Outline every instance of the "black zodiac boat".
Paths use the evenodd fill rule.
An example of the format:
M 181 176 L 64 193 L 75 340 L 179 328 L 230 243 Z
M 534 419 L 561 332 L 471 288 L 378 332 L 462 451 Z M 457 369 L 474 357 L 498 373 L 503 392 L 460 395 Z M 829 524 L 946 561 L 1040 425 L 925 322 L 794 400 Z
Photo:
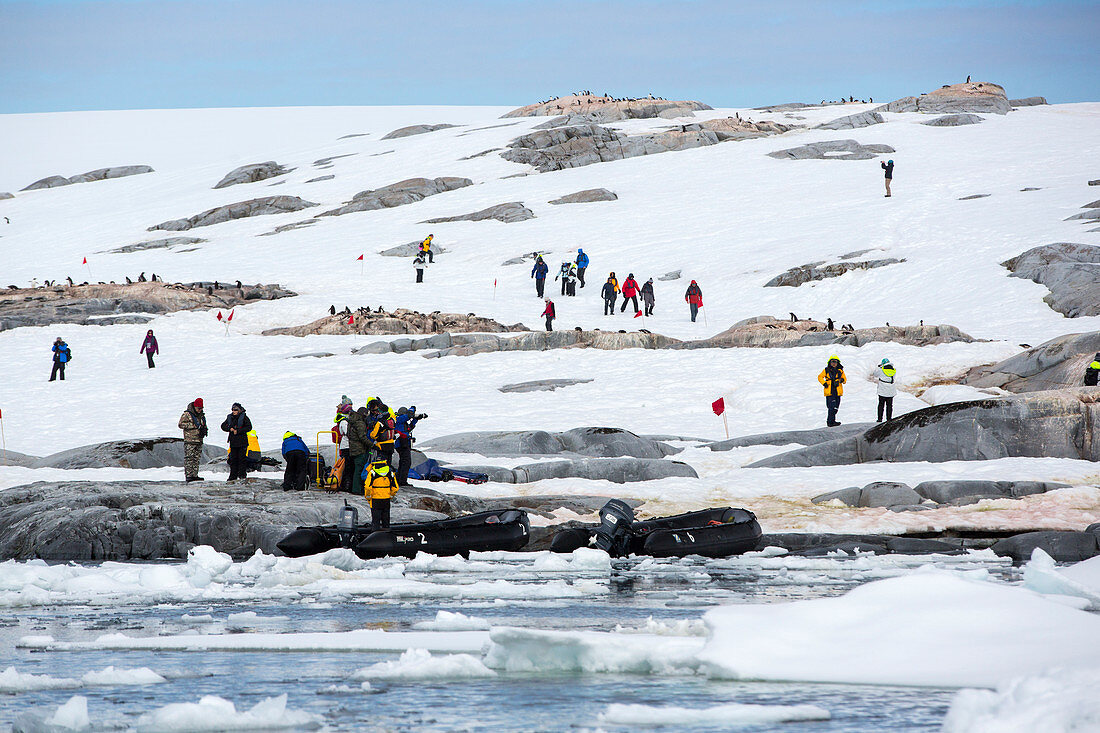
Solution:
M 299 557 L 321 553 L 340 547 L 353 549 L 359 557 L 366 559 L 394 556 L 413 557 L 419 552 L 441 555 L 467 554 L 472 551 L 515 551 L 524 547 L 529 539 L 529 521 L 525 511 L 514 509 L 477 513 L 457 518 L 420 523 L 393 525 L 388 529 L 375 531 L 368 525 L 358 525 L 358 513 L 354 507 L 344 506 L 338 525 L 299 527 L 277 543 L 277 547 L 288 557 Z
M 578 548 L 592 546 L 604 550 L 614 557 L 624 557 L 631 554 L 658 557 L 680 557 L 688 555 L 724 557 L 754 550 L 763 532 L 752 511 L 738 508 L 722 507 L 635 522 L 632 508 L 623 501 L 615 499 L 608 502 L 600 511 L 601 522 L 598 526 L 569 529 L 556 533 L 551 542 L 551 552 L 569 553 Z

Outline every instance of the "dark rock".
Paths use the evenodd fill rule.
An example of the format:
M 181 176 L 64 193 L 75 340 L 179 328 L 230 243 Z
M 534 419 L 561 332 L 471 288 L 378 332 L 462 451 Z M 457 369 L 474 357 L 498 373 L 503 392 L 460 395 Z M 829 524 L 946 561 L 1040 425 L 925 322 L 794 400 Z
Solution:
M 934 540 L 884 535 L 858 535 L 806 533 L 765 534 L 758 544 L 758 548 L 773 547 L 781 547 L 796 555 L 822 556 L 842 548 L 850 554 L 856 550 L 875 553 L 892 552 L 908 554 L 957 553 L 963 550 L 962 540 L 945 538 Z
M 960 546 L 947 541 L 928 539 L 904 537 L 889 537 L 886 541 L 887 550 L 892 553 L 916 555 L 921 554 L 960 554 L 966 551 Z
M 358 154 L 356 153 L 349 153 L 347 154 L 335 155 L 322 158 L 314 161 L 313 164 L 316 167 L 327 167 L 331 165 L 334 160 L 353 156 Z
M 599 457 L 626 457 L 659 459 L 680 451 L 661 442 L 640 437 L 628 431 L 617 428 L 597 427 L 584 427 L 563 432 L 531 431 L 468 432 L 439 437 L 417 444 L 422 450 L 446 453 L 470 453 L 487 456 L 527 456 L 563 454 L 567 453 Z
M 1091 245 L 1067 243 L 1057 243 L 1033 248 L 1001 264 L 1011 271 L 1013 276 L 1045 285 L 1051 291 L 1043 300 L 1055 310 L 1069 317 L 1076 317 L 1100 315 L 1100 266 L 1100 247 Z M 1092 209 L 1096 213 L 1100 217 L 1100 209 Z
M 9 450 L 4 451 L 0 451 L 0 466 L 11 466 L 30 467 L 41 458 L 25 454 Z
M 458 160 L 469 160 L 484 156 L 490 153 L 495 152 L 502 150 L 502 148 L 491 148 L 471 155 L 462 157 Z
M 557 198 L 548 202 L 554 205 L 618 200 L 618 196 L 614 193 L 604 188 L 594 188 L 580 191 Z
M 135 469 L 155 468 L 169 466 L 183 466 L 183 442 L 181 438 L 165 438 L 138 440 L 122 440 L 84 446 L 52 454 L 34 461 L 30 468 L 50 468 L 73 469 L 116 467 Z M 202 453 L 204 461 L 225 457 L 226 452 L 223 447 L 204 444 Z
M 503 118 L 539 116 L 553 116 L 567 113 L 576 115 L 599 114 L 601 118 L 608 121 L 630 119 L 647 119 L 659 117 L 670 117 L 691 116 L 694 111 L 709 110 L 713 108 L 700 102 L 684 100 L 680 101 L 658 100 L 650 98 L 628 99 L 617 101 L 609 97 L 598 97 L 594 95 L 570 95 L 545 102 L 528 105 L 506 113 Z
M 331 180 L 336 177 L 332 174 L 328 174 L 330 175 L 325 175 L 313 178 L 304 182 L 307 183 L 320 182 L 322 181 Z
M 489 219 L 494 219 L 506 223 L 512 223 L 535 218 L 535 214 L 520 202 L 509 202 L 492 206 L 472 213 L 447 217 L 439 217 L 426 220 L 422 222 L 431 224 L 464 221 L 481 221 Z
M 871 483 L 863 487 L 861 491 L 859 506 L 864 507 L 887 507 L 905 505 L 915 505 L 920 503 L 922 497 L 909 486 L 901 483 L 880 481 Z
M 318 219 L 312 218 L 277 226 L 271 231 L 263 233 L 257 236 L 273 236 L 288 231 L 306 228 L 314 225 L 318 223 Z
M 786 445 L 790 444 L 813 445 L 861 433 L 876 423 L 847 423 L 835 428 L 821 428 L 805 430 L 787 431 L 743 436 L 729 440 L 712 442 L 707 447 L 714 451 L 725 451 L 736 448 L 759 445 Z
M 180 231 L 242 218 L 264 215 L 270 215 L 297 211 L 318 205 L 294 196 L 269 196 L 217 207 L 187 218 L 168 221 L 148 228 L 149 231 L 159 230 Z
M 1070 388 L 1081 385 L 1085 368 L 1093 359 L 1095 353 L 1100 352 L 1100 330 L 1088 333 L 1071 334 L 1053 339 L 989 367 L 979 367 L 972 369 L 962 381 L 966 384 L 978 388 L 999 388 L 1018 393 Z
M 345 205 L 322 213 L 320 216 L 338 216 L 350 213 L 396 207 L 416 202 L 430 196 L 472 185 L 472 179 L 456 177 L 440 177 L 435 179 L 417 178 L 408 179 L 384 186 L 378 189 L 359 192 Z
M 677 269 L 666 273 L 662 275 L 657 278 L 658 281 L 670 281 L 680 279 L 682 270 Z
M 937 480 L 923 482 L 914 487 L 914 491 L 922 497 L 939 503 L 956 505 L 974 503 L 980 498 L 1016 498 L 1068 487 L 1070 485 L 1053 482 L 1025 481 L 958 480 Z
M 1079 213 L 1066 218 L 1065 221 L 1082 220 L 1089 221 L 1100 220 L 1100 209 L 1092 209 Z
M 1100 179 L 1096 179 L 1088 181 L 1087 185 L 1092 186 L 1100 186 Z
M 456 125 L 448 124 L 420 124 L 400 128 L 390 132 L 380 138 L 382 140 L 394 139 L 423 134 L 443 129 L 456 127 Z
M 56 187 L 65 186 L 71 183 L 67 177 L 57 175 L 53 175 L 39 180 L 20 190 L 24 191 L 37 190 Z
M 860 346 L 875 342 L 889 342 L 921 346 L 957 342 L 974 342 L 973 338 L 951 325 L 895 326 L 876 327 L 849 331 L 827 330 L 827 324 L 818 321 L 804 320 L 794 323 L 769 316 L 759 316 L 740 321 L 728 329 L 708 339 L 676 343 L 666 347 L 672 349 L 724 348 L 782 348 L 808 346 L 843 345 Z
M 454 340 L 454 346 L 423 354 L 427 359 L 448 356 L 463 356 L 502 351 L 540 351 L 562 348 L 593 348 L 601 350 L 618 350 L 632 348 L 654 349 L 669 348 L 679 341 L 657 334 L 638 332 L 566 331 L 548 332 L 527 332 L 514 337 L 499 337 L 491 335 L 470 335 Z
M 975 194 L 966 196 L 958 198 L 959 201 L 971 200 L 989 197 L 992 195 L 990 194 Z
M 505 393 L 514 392 L 553 391 L 563 387 L 592 382 L 594 379 L 546 379 L 526 382 L 510 384 L 502 386 L 498 390 Z
M 1011 557 L 1015 562 L 1024 562 L 1029 560 L 1034 549 L 1040 548 L 1058 562 L 1079 562 L 1100 555 L 1100 539 L 1094 532 L 1056 531 L 1039 531 L 1016 535 L 997 542 L 992 547 L 993 551 L 999 555 Z
M 1082 206 L 1081 208 L 1100 208 L 1100 199 L 1093 201 Z
M 767 282 L 763 287 L 779 287 L 784 286 L 797 287 L 808 282 L 841 276 L 845 273 L 852 270 L 866 270 L 904 262 L 906 259 L 885 258 L 881 259 L 854 262 L 850 261 L 821 266 L 815 266 L 809 264 L 790 269 Z
M 941 127 L 954 126 L 960 126 L 980 123 L 985 119 L 975 114 L 953 114 L 936 118 L 923 123 L 924 125 Z
M 878 113 L 874 111 L 868 111 L 839 118 L 817 126 L 813 129 L 839 130 L 856 129 L 884 122 L 884 118 Z
M 855 507 L 860 506 L 860 501 L 862 494 L 862 488 L 858 487 L 850 487 L 848 488 L 819 495 L 812 498 L 811 502 L 815 504 L 823 504 L 836 499 L 846 506 Z
M 871 145 L 862 145 L 856 140 L 847 140 L 824 141 L 768 153 L 769 157 L 785 160 L 823 159 L 848 160 L 868 160 L 883 154 L 896 152 L 894 148 L 886 145 L 877 144 Z
M 616 483 L 628 483 L 661 479 L 671 477 L 699 478 L 691 466 L 678 461 L 644 458 L 627 457 L 623 458 L 588 458 L 572 460 L 548 461 L 517 466 L 513 471 L 517 483 L 522 483 L 561 478 L 578 478 L 590 480 L 604 480 Z
M 1047 105 L 1046 97 L 1038 96 L 1034 96 L 1030 97 L 1009 100 L 1010 107 L 1021 107 L 1032 106 Z
M 155 249 L 173 249 L 177 247 L 206 242 L 207 240 L 201 238 L 181 236 L 182 237 L 173 237 L 137 243 L 120 247 L 106 251 L 109 253 L 130 253 Z
M 522 324 L 507 326 L 496 321 L 471 314 L 433 313 L 425 314 L 407 309 L 399 308 L 391 312 L 380 311 L 356 312 L 350 317 L 342 314 L 328 315 L 306 325 L 263 330 L 262 335 L 278 335 L 303 336 L 319 334 L 330 335 L 362 334 L 367 335 L 400 334 L 437 334 L 427 339 L 408 340 L 402 344 L 400 340 L 361 347 L 351 352 L 357 354 L 398 352 L 428 348 L 445 348 L 454 343 L 450 333 L 485 332 L 509 332 L 527 330 Z
M 0 200 L 14 199 L 14 195 L 9 192 L 0 192 Z
M 382 256 L 397 257 L 415 257 L 420 251 L 422 240 L 416 240 L 411 242 L 384 250 L 379 252 Z M 447 252 L 447 249 L 437 244 L 433 241 L 431 245 L 431 249 L 434 256 Z
M 56 187 L 80 183 L 124 177 L 141 174 L 154 172 L 151 167 L 144 165 L 135 165 L 131 166 L 121 166 L 98 169 L 66 178 L 62 176 L 50 176 L 33 183 L 23 189 L 25 191 Z
M 1026 187 L 1019 190 L 1022 192 L 1030 192 L 1035 191 L 1042 190 L 1041 188 L 1035 187 Z
M 324 358 L 334 356 L 334 354 L 330 352 L 308 352 L 310 353 L 305 353 L 291 356 L 286 358 L 292 359 L 305 358 L 309 357 L 314 358 Z
M 268 161 L 262 163 L 250 164 L 239 167 L 224 176 L 213 188 L 219 189 L 234 185 L 256 182 L 283 175 L 292 171 L 274 161 Z

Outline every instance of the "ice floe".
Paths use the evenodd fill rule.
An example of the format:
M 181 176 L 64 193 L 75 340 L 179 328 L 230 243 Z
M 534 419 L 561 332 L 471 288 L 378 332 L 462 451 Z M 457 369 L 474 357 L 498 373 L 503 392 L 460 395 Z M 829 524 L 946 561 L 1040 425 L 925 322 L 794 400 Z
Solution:
M 306 727 L 317 728 L 322 720 L 319 715 L 287 708 L 287 694 L 263 699 L 247 710 L 238 711 L 232 702 L 217 696 L 204 696 L 196 703 L 172 703 L 142 715 L 137 722 L 137 730 L 141 733 L 186 733 L 205 731 L 264 730 Z
M 1100 730 L 1100 666 L 1087 670 L 1057 670 L 1046 674 L 1015 679 L 998 685 L 996 691 L 965 689 L 956 694 L 943 724 L 942 733 L 1081 733 Z
M 655 706 L 636 704 L 612 704 L 598 716 L 599 723 L 623 726 L 654 727 L 681 727 L 687 725 L 717 725 L 724 729 L 733 727 L 785 722 L 827 720 L 831 718 L 829 711 L 816 705 L 766 705 L 730 703 L 707 708 L 692 708 L 676 706 Z
M 456 679 L 494 677 L 497 673 L 487 667 L 480 658 L 467 654 L 453 654 L 433 656 L 427 649 L 408 649 L 396 660 L 380 662 L 359 670 L 352 675 L 353 680 L 368 680 L 376 679 L 399 680 Z

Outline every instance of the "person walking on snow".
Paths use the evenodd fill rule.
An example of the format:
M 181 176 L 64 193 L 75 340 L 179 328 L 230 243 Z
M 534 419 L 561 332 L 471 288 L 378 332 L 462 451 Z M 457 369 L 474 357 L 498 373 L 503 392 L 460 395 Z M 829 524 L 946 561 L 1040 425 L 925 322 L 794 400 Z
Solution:
M 585 286 L 584 274 L 589 263 L 589 258 L 583 249 L 578 248 L 578 254 L 575 262 L 576 266 L 576 273 L 581 289 Z
M 548 273 L 548 267 L 541 256 L 537 256 L 536 260 L 531 273 L 531 277 L 535 279 L 537 297 L 544 297 L 545 280 Z
M 897 388 L 895 382 L 896 370 L 890 361 L 884 358 L 874 371 L 873 375 L 876 380 L 878 397 L 877 422 L 882 422 L 884 413 L 887 421 L 892 420 L 892 413 L 893 399 L 897 392 Z
M 652 277 L 641 287 L 641 295 L 644 307 L 644 315 L 648 317 L 653 315 L 655 300 L 654 287 Z
M 885 181 L 885 191 L 886 189 L 885 197 L 891 197 L 891 185 L 894 166 L 894 160 L 889 160 L 886 162 L 880 164 L 885 173 L 884 177 Z
M 1100 377 L 1100 352 L 1095 354 L 1094 359 L 1086 368 L 1083 382 L 1084 386 L 1098 386 L 1098 377 Z
M 685 293 L 685 300 L 689 305 L 692 322 L 696 322 L 698 311 L 703 305 L 701 289 L 695 280 L 692 280 Z
M 568 289 L 568 285 L 571 278 L 573 265 L 570 261 L 563 261 L 559 269 L 559 273 L 555 275 L 555 280 L 561 279 L 561 295 L 566 297 Z
M 188 406 L 178 422 L 178 426 L 183 432 L 185 482 L 191 482 L 204 480 L 197 474 L 201 460 L 203 440 L 208 434 L 206 418 L 203 409 L 203 398 L 195 398 Z
M 614 315 L 615 303 L 617 296 L 617 290 L 613 276 L 609 276 L 607 282 L 603 285 L 601 293 L 604 301 L 604 315 Z
M 309 450 L 302 438 L 289 431 L 284 434 L 281 450 L 286 465 L 282 487 L 284 491 L 301 491 L 306 489 L 309 480 L 308 469 Z
M 639 286 L 632 273 L 629 273 L 627 278 L 623 281 L 622 288 L 623 301 L 620 307 L 620 312 L 624 312 L 628 302 L 632 303 L 636 315 L 640 310 L 638 304 L 638 294 L 640 290 Z
M 546 305 L 544 310 L 541 315 L 545 317 L 545 326 L 547 332 L 553 331 L 552 324 L 553 321 L 556 317 L 555 307 L 553 302 L 548 297 L 544 299 Z
M 434 255 L 431 249 L 431 244 L 435 234 L 429 234 L 426 239 L 423 240 L 420 246 L 420 250 L 426 256 L 429 263 L 434 263 Z
M 227 441 L 229 445 L 228 463 L 230 470 L 228 482 L 233 482 L 239 479 L 243 481 L 247 478 L 247 464 L 248 434 L 252 429 L 252 425 L 241 403 L 233 403 L 231 411 L 221 425 L 221 429 L 227 433 Z
M 426 256 L 424 251 L 420 251 L 414 259 L 413 264 L 416 271 L 416 283 L 423 283 L 424 273 L 428 263 Z
M 52 347 L 53 357 L 53 365 L 50 377 L 48 381 L 54 381 L 59 374 L 61 381 L 65 381 L 65 366 L 71 359 L 71 350 L 61 337 L 57 337 Z
M 148 330 L 139 353 L 145 353 L 147 357 L 148 368 L 155 368 L 154 355 L 159 353 L 159 347 L 152 329 Z
M 824 370 L 819 374 L 818 381 L 823 386 L 827 410 L 827 427 L 833 427 L 842 424 L 835 419 L 843 393 L 843 384 L 847 381 L 838 356 L 831 355 Z

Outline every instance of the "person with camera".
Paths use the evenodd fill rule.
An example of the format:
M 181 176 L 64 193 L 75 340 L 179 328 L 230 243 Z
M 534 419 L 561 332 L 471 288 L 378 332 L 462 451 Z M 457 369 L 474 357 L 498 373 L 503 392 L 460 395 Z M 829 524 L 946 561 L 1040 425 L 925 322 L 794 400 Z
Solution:
M 819 375 L 818 380 L 823 387 L 827 410 L 827 427 L 833 427 L 842 424 L 835 419 L 843 393 L 843 386 L 846 380 L 843 368 L 838 356 L 831 355 L 824 370 Z
M 398 463 L 396 476 L 397 486 L 402 487 L 408 486 L 408 474 L 411 467 L 411 453 L 412 443 L 416 440 L 410 435 L 420 419 L 425 419 L 429 416 L 424 413 L 416 413 L 416 406 L 401 407 L 398 411 L 395 423 L 395 450 L 398 455 Z

